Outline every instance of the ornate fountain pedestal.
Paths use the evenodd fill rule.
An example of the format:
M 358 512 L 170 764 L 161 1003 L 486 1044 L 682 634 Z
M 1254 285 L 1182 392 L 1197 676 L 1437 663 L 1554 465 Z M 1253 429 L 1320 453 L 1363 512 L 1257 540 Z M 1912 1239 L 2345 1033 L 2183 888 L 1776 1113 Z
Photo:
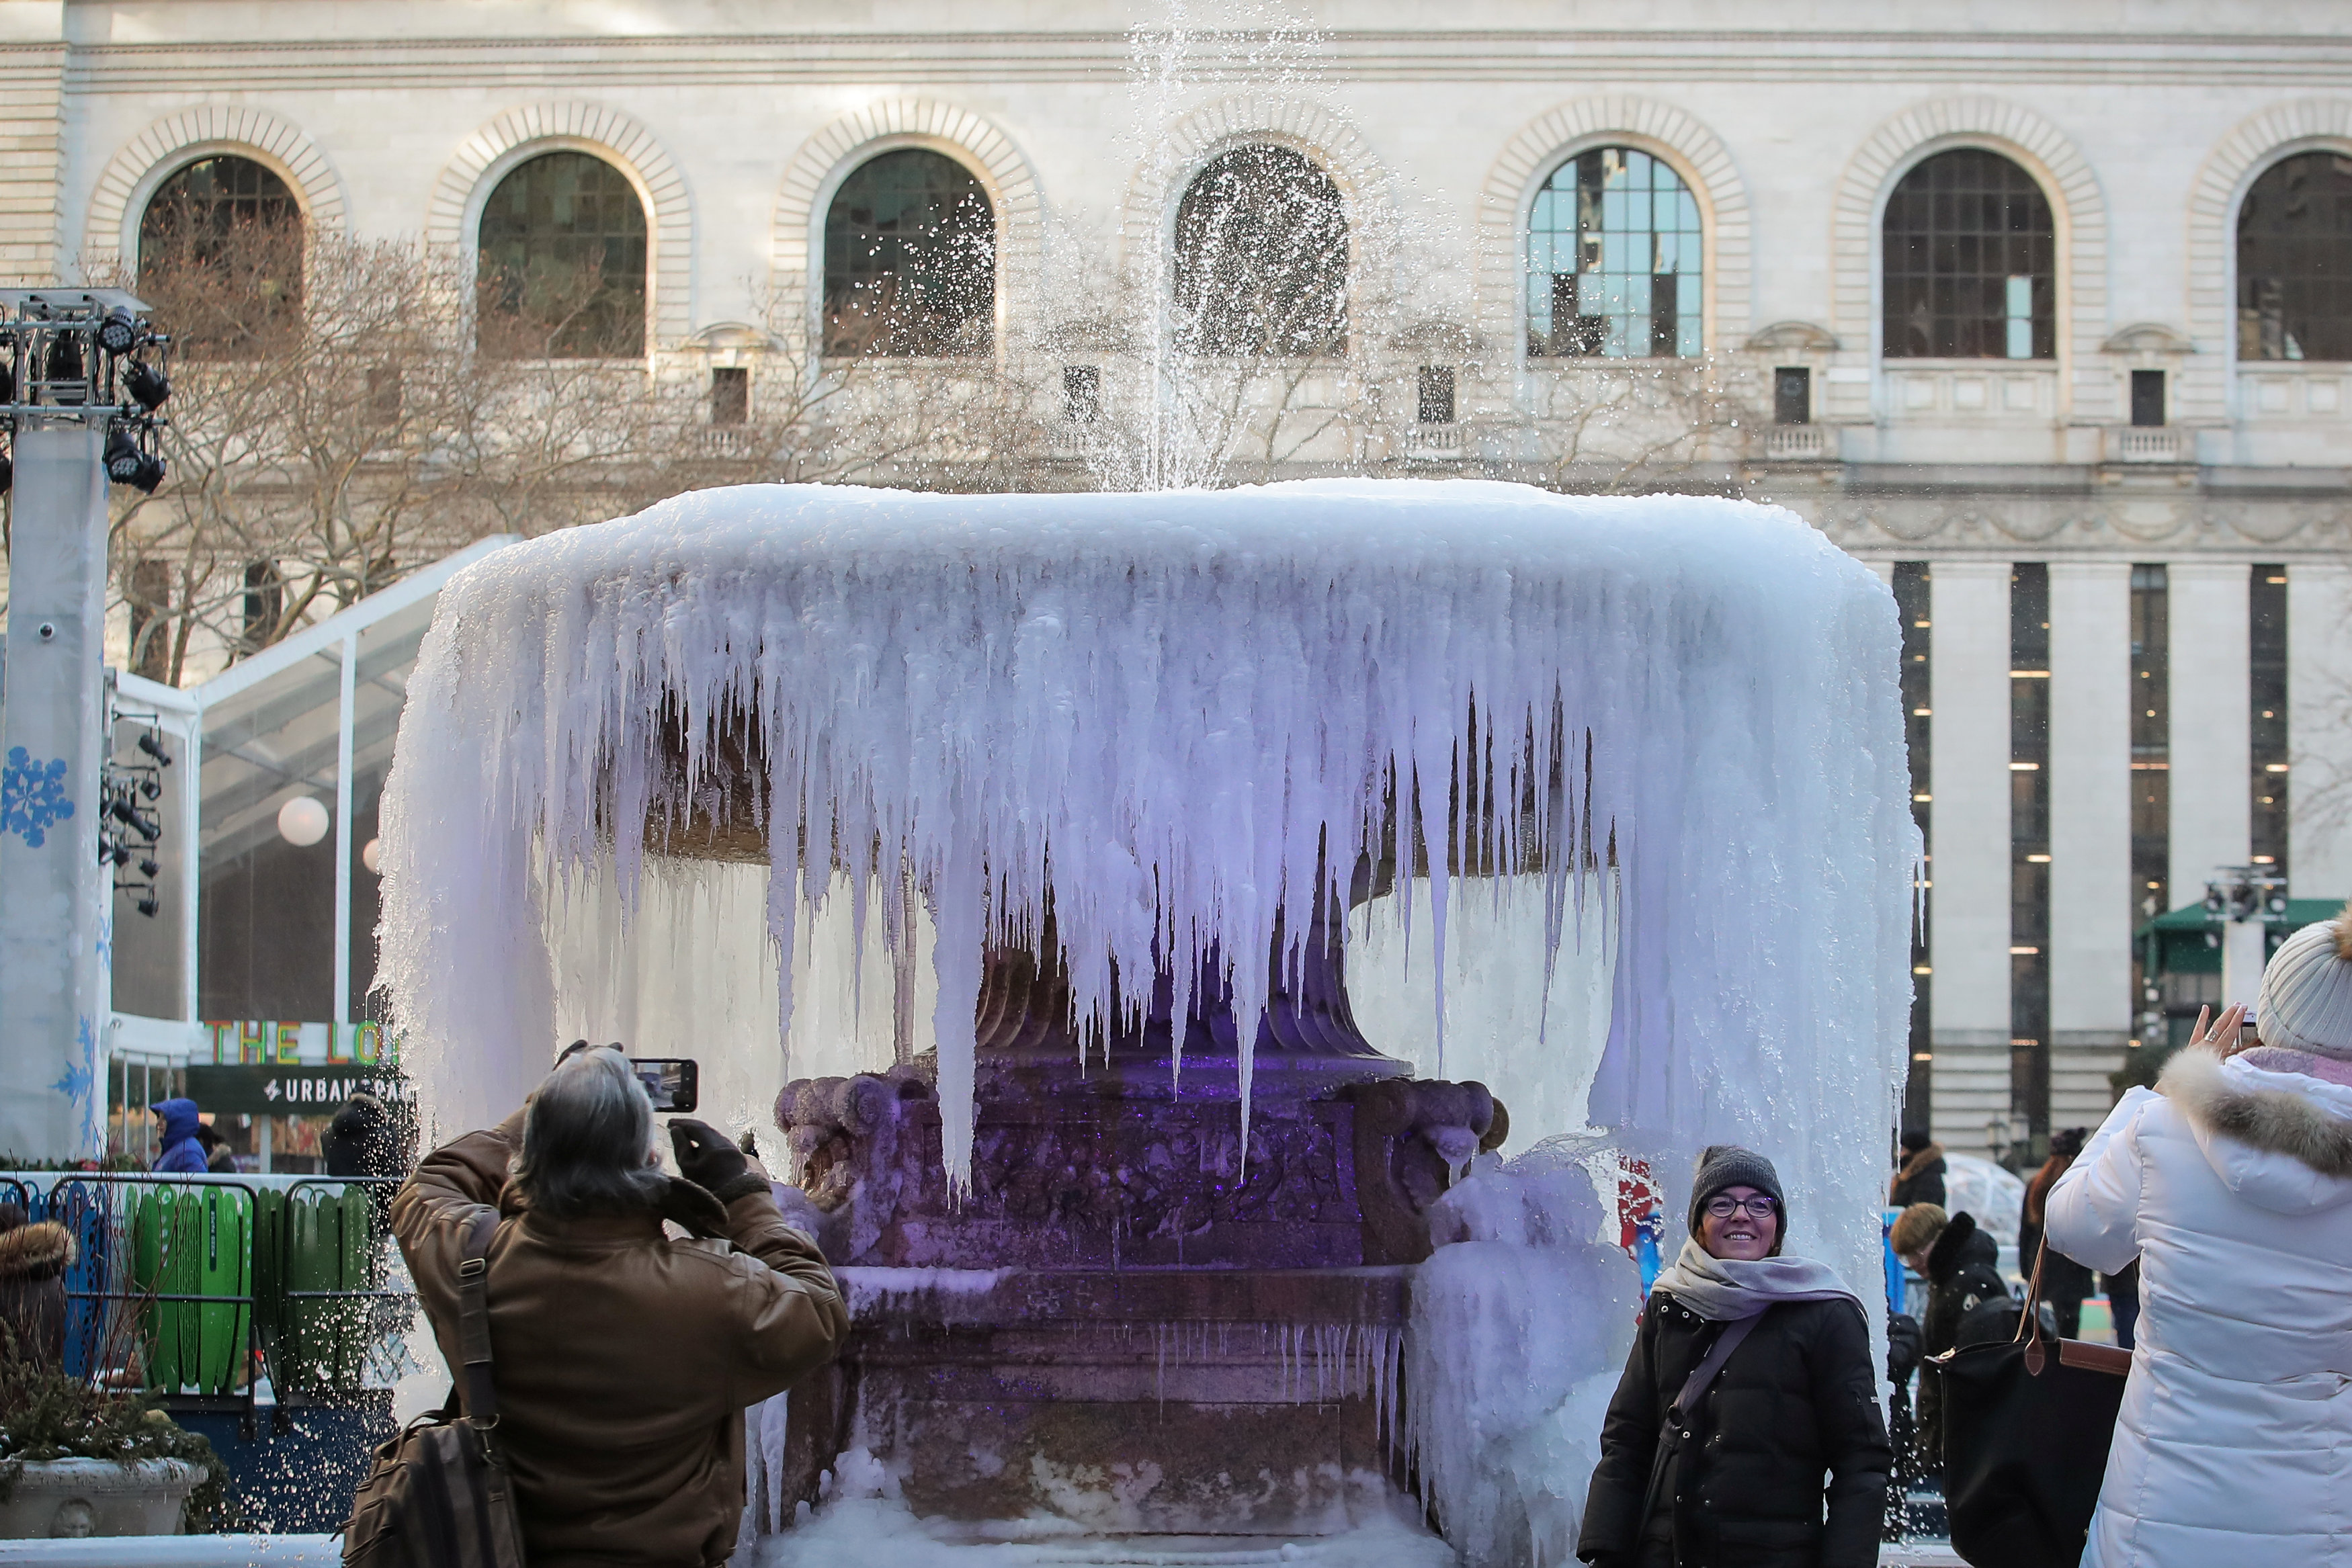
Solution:
M 920 1071 L 794 1082 L 776 1108 L 822 1221 L 820 1239 L 852 1294 L 856 1327 L 839 1364 L 791 1396 L 787 1487 L 814 1499 L 820 1474 L 849 1448 L 866 1448 L 891 1468 L 918 1514 L 973 1522 L 1055 1514 L 1093 1531 L 1195 1535 L 1336 1533 L 1391 1505 L 1403 1477 L 1392 1437 L 1409 1269 L 1430 1250 L 1423 1210 L 1477 1147 L 1500 1145 L 1507 1119 L 1481 1085 L 1416 1082 L 1364 1042 L 1348 1016 L 1333 947 L 1292 996 L 1276 995 L 1261 1034 L 1244 1157 L 1230 1011 L 1220 1001 L 1190 1021 L 1182 1071 L 1172 1085 L 1165 991 L 1144 1030 L 1082 1069 L 1059 988 L 1039 983 L 1025 954 L 994 955 L 985 984 L 971 1193 L 952 1203 L 943 1175 L 940 1109 Z

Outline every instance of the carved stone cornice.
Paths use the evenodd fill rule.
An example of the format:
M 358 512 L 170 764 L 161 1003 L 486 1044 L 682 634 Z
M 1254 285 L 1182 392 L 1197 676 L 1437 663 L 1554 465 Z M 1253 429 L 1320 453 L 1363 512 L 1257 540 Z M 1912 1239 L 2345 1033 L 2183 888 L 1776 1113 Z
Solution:
M 2191 481 L 2166 488 L 2099 486 L 2042 490 L 1854 485 L 1849 480 L 1801 490 L 1785 483 L 1750 485 L 1749 494 L 1778 502 L 1804 517 L 1840 547 L 1867 558 L 1987 552 L 2051 559 L 2070 556 L 2142 559 L 2211 555 L 2248 559 L 2292 559 L 2352 553 L 2352 488 L 2282 490 L 2223 489 Z

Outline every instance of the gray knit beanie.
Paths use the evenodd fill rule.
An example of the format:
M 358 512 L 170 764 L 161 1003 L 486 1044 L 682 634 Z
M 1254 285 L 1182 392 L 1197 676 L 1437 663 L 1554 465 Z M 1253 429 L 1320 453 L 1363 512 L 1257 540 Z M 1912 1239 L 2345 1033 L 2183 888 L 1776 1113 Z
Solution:
M 1781 1209 L 1773 1251 L 1777 1254 L 1787 1229 L 1786 1201 L 1774 1166 L 1767 1157 L 1738 1145 L 1711 1145 L 1702 1152 L 1696 1168 L 1686 1222 L 1689 1234 L 1696 1238 L 1700 1232 L 1704 1207 L 1710 1198 L 1733 1186 L 1746 1186 L 1770 1196 Z
M 2256 1006 L 2261 1039 L 2266 1046 L 2280 1046 L 2341 1061 L 2352 1061 L 2352 905 L 2334 919 L 2307 925 L 2290 936 L 2272 956 L 2264 971 Z

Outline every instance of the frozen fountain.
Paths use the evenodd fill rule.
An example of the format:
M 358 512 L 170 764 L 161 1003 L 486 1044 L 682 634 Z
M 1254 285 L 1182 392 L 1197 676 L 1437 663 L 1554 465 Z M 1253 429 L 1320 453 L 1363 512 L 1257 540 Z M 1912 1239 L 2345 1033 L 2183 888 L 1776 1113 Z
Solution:
M 954 497 L 782 486 L 704 492 L 499 552 L 450 582 L 418 664 L 385 805 L 384 969 L 428 1111 L 445 1134 L 505 1114 L 560 1038 L 549 915 L 580 884 L 612 887 L 619 942 L 640 888 L 682 861 L 758 866 L 779 1016 L 761 1070 L 810 1218 L 857 1300 L 856 1337 L 837 1370 L 797 1392 L 755 1462 L 758 1522 L 778 1529 L 852 1456 L 922 1515 L 974 1529 L 1315 1536 L 1394 1507 L 1412 1453 L 1441 1518 L 1475 1512 L 1502 1387 L 1594 1375 L 1624 1304 L 1599 1265 L 1592 1198 L 1499 1223 L 1538 1184 L 1495 1161 L 1508 1116 L 1481 1085 L 1420 1079 L 1368 1043 L 1349 1008 L 1344 912 L 1390 891 L 1438 969 L 1468 876 L 1533 879 L 1549 955 L 1602 915 L 1615 952 L 1614 996 L 1589 1122 L 1666 1172 L 1726 1136 L 1771 1147 L 1793 1196 L 1793 1242 L 1859 1281 L 1875 1270 L 1875 1197 L 1906 1011 L 1911 830 L 1888 599 L 1874 577 L 1785 512 L 1712 499 L 1570 499 L 1505 485 L 1338 481 L 1214 493 Z M 929 1049 L 856 1073 L 809 1076 L 792 978 L 821 911 L 842 904 L 900 981 L 928 949 Z M 1517 1264 L 1429 1266 L 1433 1213 L 1450 1238 L 1577 1252 L 1541 1299 L 1488 1288 Z M 1530 1341 L 1586 1346 L 1539 1376 Z M 1539 1025 L 1519 1051 L 1559 1053 Z

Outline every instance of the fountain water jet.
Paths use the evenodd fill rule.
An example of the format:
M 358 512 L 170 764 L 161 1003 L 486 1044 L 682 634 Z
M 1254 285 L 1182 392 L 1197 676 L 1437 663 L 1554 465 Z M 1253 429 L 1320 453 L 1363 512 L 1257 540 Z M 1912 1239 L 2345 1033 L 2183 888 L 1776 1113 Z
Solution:
M 1573 500 L 1506 486 L 1331 482 L 1213 494 L 950 497 L 779 486 L 702 493 L 499 553 L 450 583 L 419 664 L 385 808 L 385 971 L 427 1107 L 448 1131 L 504 1114 L 547 1059 L 553 998 L 534 891 L 589 872 L 631 885 L 646 851 L 767 856 L 770 931 L 784 951 L 836 873 L 857 901 L 896 895 L 910 873 L 937 922 L 936 1070 L 800 1082 L 779 1053 L 780 1112 L 836 1262 L 891 1270 L 841 1378 L 793 1398 L 793 1451 L 804 1475 L 859 1441 L 898 1468 L 919 1508 L 982 1519 L 1053 1506 L 1080 1475 L 1125 1466 L 1121 1529 L 1312 1531 L 1346 1520 L 1360 1479 L 1382 1474 L 1378 1375 L 1349 1398 L 1297 1407 L 1293 1343 L 1393 1343 L 1431 1200 L 1496 1123 L 1483 1089 L 1406 1082 L 1349 1026 L 1330 914 L 1357 891 L 1332 868 L 1426 864 L 1426 940 L 1443 943 L 1449 882 L 1460 870 L 1539 870 L 1555 947 L 1596 864 L 1619 867 L 1617 1001 L 1591 1116 L 1667 1170 L 1719 1137 L 1770 1142 L 1795 1200 L 1793 1241 L 1861 1279 L 1874 1266 L 1874 1200 L 1907 998 L 1907 902 L 1914 856 L 1885 590 L 1795 517 L 1763 507 L 1688 498 Z M 1170 1326 L 1207 1324 L 1217 1354 L 1162 1360 Z

